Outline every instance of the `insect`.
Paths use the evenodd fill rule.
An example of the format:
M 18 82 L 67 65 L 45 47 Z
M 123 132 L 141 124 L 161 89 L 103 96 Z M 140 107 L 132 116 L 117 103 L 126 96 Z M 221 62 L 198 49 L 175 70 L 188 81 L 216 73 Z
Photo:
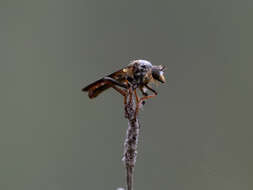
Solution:
M 149 83 L 158 81 L 165 84 L 165 78 L 163 74 L 165 67 L 161 65 L 157 66 L 153 65 L 147 60 L 133 60 L 130 64 L 123 68 L 94 82 L 83 88 L 82 91 L 88 91 L 88 96 L 92 99 L 96 97 L 104 91 L 110 88 L 114 89 L 122 95 L 124 96 L 124 103 L 126 104 L 127 95 L 130 88 L 133 90 L 136 100 L 137 104 L 141 103 L 144 104 L 146 100 L 159 94 L 149 85 Z M 136 90 L 139 89 L 143 96 L 143 97 L 139 98 Z M 149 90 L 154 94 L 148 95 L 147 90 Z

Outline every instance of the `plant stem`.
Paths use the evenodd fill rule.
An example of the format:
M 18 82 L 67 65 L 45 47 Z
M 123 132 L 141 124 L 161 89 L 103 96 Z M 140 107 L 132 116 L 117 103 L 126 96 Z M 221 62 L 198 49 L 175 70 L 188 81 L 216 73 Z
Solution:
M 126 135 L 126 137 L 124 145 L 124 155 L 123 159 L 126 169 L 127 190 L 133 190 L 133 180 L 134 170 L 137 154 L 137 147 L 138 143 L 139 131 L 140 127 L 136 112 L 136 107 L 138 106 L 133 95 L 132 90 L 129 90 L 126 107 L 125 108 L 125 116 L 128 120 L 128 127 Z

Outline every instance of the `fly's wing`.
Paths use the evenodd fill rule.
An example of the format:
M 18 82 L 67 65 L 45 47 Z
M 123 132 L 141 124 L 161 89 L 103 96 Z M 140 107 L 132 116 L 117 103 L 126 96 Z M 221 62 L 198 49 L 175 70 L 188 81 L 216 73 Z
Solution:
M 82 89 L 82 91 L 87 91 L 88 93 L 89 98 L 92 98 L 90 99 L 97 97 L 99 94 L 113 86 L 112 82 L 109 81 L 102 78 L 90 84 Z M 128 70 L 129 69 L 125 68 L 106 76 L 114 79 L 119 82 L 119 83 L 124 81 L 128 72 Z

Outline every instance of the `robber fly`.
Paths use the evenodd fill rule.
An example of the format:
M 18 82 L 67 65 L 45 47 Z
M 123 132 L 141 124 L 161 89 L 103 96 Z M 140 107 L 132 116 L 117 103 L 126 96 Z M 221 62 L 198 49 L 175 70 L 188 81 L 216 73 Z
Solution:
M 128 94 L 128 89 L 133 89 L 134 93 L 137 103 L 142 103 L 144 104 L 146 100 L 157 95 L 157 93 L 154 89 L 149 86 L 149 83 L 157 81 L 164 83 L 165 79 L 163 72 L 165 67 L 160 65 L 158 66 L 152 65 L 149 61 L 145 60 L 134 60 L 128 65 L 124 68 L 117 71 L 98 80 L 83 88 L 82 91 L 87 91 L 88 95 L 91 99 L 96 97 L 104 91 L 110 88 L 114 89 L 122 95 L 124 96 L 125 100 L 124 102 L 126 103 L 126 98 Z M 136 91 L 138 88 L 144 97 L 139 98 Z M 149 90 L 154 93 L 152 95 L 148 95 L 147 90 Z

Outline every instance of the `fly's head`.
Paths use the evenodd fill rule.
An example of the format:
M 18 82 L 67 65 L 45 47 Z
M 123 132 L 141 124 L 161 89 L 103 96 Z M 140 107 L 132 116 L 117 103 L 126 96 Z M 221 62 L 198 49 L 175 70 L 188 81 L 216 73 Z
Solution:
M 165 66 L 160 65 L 158 66 L 152 66 L 152 75 L 153 79 L 162 83 L 165 83 L 166 81 L 164 76 L 164 72 Z

